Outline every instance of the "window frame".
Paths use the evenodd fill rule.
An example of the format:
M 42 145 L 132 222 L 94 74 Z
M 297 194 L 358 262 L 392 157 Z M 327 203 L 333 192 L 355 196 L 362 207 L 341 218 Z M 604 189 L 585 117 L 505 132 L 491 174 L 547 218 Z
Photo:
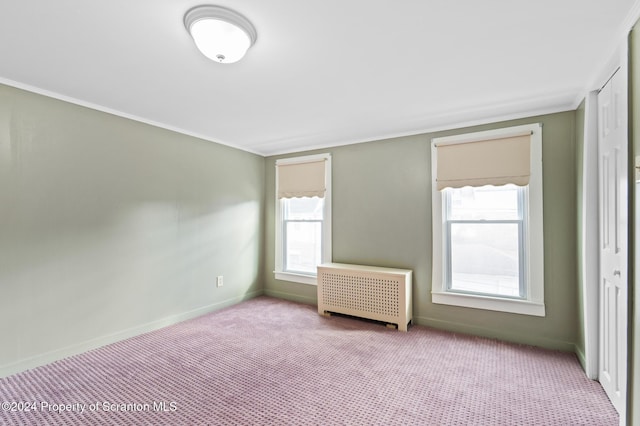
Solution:
M 432 303 L 544 317 L 546 314 L 544 300 L 544 277 L 542 171 L 542 125 L 538 123 L 534 124 L 463 134 L 433 139 L 431 146 L 432 184 L 432 221 L 433 239 L 432 262 Z M 525 225 L 522 230 L 527 258 L 524 263 L 524 282 L 525 298 L 518 298 L 453 291 L 449 289 L 446 274 L 448 269 L 446 262 L 450 262 L 448 255 L 446 205 L 445 191 L 438 191 L 436 183 L 437 169 L 437 151 L 436 144 L 447 144 L 464 143 L 473 140 L 485 140 L 509 136 L 524 131 L 531 131 L 531 176 L 525 193 L 528 209 L 525 209 Z
M 325 160 L 325 182 L 326 190 L 324 195 L 321 244 L 322 263 L 332 262 L 331 225 L 331 156 L 328 152 L 323 154 L 311 155 L 281 159 L 276 160 L 275 189 L 275 247 L 275 266 L 274 275 L 276 279 L 310 285 L 317 285 L 317 273 L 313 274 L 307 274 L 303 272 L 286 271 L 284 267 L 286 256 L 284 252 L 285 248 L 284 240 L 286 229 L 284 217 L 284 199 L 278 199 L 278 165 L 296 164 Z

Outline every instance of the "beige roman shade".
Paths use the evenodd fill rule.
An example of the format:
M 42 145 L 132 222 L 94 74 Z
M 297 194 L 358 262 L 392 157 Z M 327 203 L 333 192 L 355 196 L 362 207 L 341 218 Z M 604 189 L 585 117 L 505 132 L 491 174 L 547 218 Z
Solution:
M 448 187 L 457 188 L 468 186 L 500 185 L 511 184 L 522 186 L 528 185 L 530 174 L 530 149 L 531 131 L 524 134 L 518 134 L 505 137 L 482 140 L 473 140 L 465 142 L 445 143 L 436 143 L 437 157 L 437 189 L 441 190 Z
M 325 196 L 326 187 L 325 182 L 325 159 L 315 161 L 277 165 L 277 178 L 278 198 L 320 197 L 321 198 Z

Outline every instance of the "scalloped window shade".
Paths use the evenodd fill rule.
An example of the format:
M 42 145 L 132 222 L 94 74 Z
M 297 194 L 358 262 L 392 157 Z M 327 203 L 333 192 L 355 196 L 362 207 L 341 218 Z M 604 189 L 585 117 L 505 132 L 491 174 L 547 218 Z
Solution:
M 278 193 L 278 199 L 287 198 L 314 197 L 324 198 L 326 189 L 325 180 L 325 159 L 318 161 L 277 165 L 278 179 L 277 183 Z
M 474 140 L 451 143 L 441 143 L 436 145 L 437 155 L 437 189 L 441 190 L 448 187 L 457 188 L 468 186 L 476 187 L 487 185 L 498 186 L 508 184 L 514 184 L 520 186 L 528 185 L 531 171 L 530 162 L 530 146 L 531 132 L 524 134 L 511 135 L 506 137 L 486 140 Z

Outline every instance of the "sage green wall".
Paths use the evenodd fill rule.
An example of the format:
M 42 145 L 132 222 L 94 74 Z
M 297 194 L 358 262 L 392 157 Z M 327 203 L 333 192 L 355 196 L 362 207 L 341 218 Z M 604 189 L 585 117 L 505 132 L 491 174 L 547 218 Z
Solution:
M 413 292 L 415 321 L 420 324 L 519 342 L 573 351 L 577 335 L 576 245 L 575 111 L 450 131 L 420 135 L 299 153 L 291 156 L 321 152 L 332 153 L 333 207 L 333 261 L 413 269 L 414 273 Z M 545 242 L 545 297 L 547 314 L 544 318 L 442 305 L 431 304 L 431 220 L 430 141 L 433 137 L 538 122 L 543 124 L 544 234 Z M 265 210 L 266 224 L 265 247 L 265 292 L 270 295 L 316 304 L 316 287 L 277 280 L 273 277 L 274 262 L 275 160 L 284 156 L 267 157 L 265 168 L 266 195 Z
M 0 85 L 0 336 L 0 377 L 8 374 L 213 310 L 261 293 L 264 158 L 252 154 L 17 89 Z M 224 287 L 215 288 L 215 276 L 224 275 Z

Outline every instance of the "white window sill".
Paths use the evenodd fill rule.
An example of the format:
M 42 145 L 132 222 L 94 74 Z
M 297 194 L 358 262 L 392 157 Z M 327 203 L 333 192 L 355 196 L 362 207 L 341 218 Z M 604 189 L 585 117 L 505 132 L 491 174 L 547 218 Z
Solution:
M 279 280 L 289 281 L 303 284 L 312 285 L 317 285 L 317 275 L 307 275 L 288 272 L 284 272 L 274 271 L 275 278 Z
M 545 316 L 545 307 L 544 303 L 525 300 L 518 300 L 495 297 L 445 292 L 434 292 L 432 294 L 432 302 L 436 304 L 441 304 L 481 309 L 504 312 L 543 317 Z

